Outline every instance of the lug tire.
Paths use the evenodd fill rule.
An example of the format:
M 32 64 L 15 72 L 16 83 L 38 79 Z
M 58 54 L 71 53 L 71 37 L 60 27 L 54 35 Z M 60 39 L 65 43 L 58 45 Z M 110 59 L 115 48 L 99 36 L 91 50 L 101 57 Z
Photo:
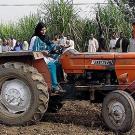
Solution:
M 18 114 L 11 115 L 5 114 L 0 108 L 0 122 L 7 125 L 20 125 L 31 124 L 41 120 L 42 117 L 46 111 L 48 107 L 49 96 L 47 84 L 46 84 L 42 75 L 34 68 L 29 65 L 17 62 L 9 62 L 0 66 L 0 87 L 2 87 L 2 83 L 4 83 L 5 79 L 7 80 L 11 78 L 15 78 L 19 79 L 27 84 L 29 88 L 31 97 L 30 100 L 30 104 L 26 111 L 18 115 Z M 1 95 L 1 90 L 0 93 Z

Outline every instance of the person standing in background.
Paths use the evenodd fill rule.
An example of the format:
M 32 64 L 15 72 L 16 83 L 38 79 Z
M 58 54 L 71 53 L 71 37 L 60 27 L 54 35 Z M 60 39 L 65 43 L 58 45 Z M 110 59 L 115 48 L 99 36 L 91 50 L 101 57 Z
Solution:
M 90 37 L 88 47 L 88 52 L 90 53 L 94 53 L 98 50 L 99 46 L 97 39 L 95 39 L 93 34 L 90 34 Z
M 120 33 L 120 37 L 117 41 L 116 44 L 115 48 L 116 46 L 116 51 L 119 52 L 127 52 L 129 44 L 129 40 L 124 36 L 123 32 Z
M 132 30 L 131 38 L 129 40 L 130 44 L 129 42 L 128 52 L 135 52 L 135 39 L 133 31 Z
M 21 51 L 22 51 L 23 47 L 23 46 L 22 42 L 18 40 L 16 43 L 16 44 L 13 49 L 13 51 L 18 51 L 16 52 Z
M 67 44 L 70 46 L 67 48 L 74 49 L 75 48 L 74 43 L 74 41 L 72 40 L 70 35 L 67 35 L 66 45 Z
M 105 38 L 104 38 L 103 34 L 102 34 L 99 39 L 98 41 L 99 45 L 98 53 L 99 52 L 107 52 L 108 50 L 106 44 Z
M 115 48 L 117 40 L 119 39 L 117 37 L 116 39 L 116 34 L 117 33 L 113 32 L 111 38 L 109 45 L 110 52 L 116 52 L 116 48 Z
M 29 49 L 29 45 L 27 41 L 24 41 L 23 43 L 23 47 L 22 47 L 24 51 L 27 51 Z
M 59 45 L 60 41 L 59 36 L 57 33 L 55 33 L 52 41 L 54 44 Z
M 2 53 L 2 45 L 3 43 L 1 37 L 0 39 L 0 53 Z
M 64 32 L 63 32 L 60 34 L 59 45 L 65 45 L 66 43 L 67 37 L 64 36 Z
M 9 51 L 12 51 L 13 49 L 12 42 L 11 38 L 8 38 L 7 41 L 7 46 L 9 47 Z
M 2 43 L 3 41 L 2 48 L 2 52 L 8 52 L 9 50 L 9 46 L 7 44 L 7 39 L 5 38 L 3 38 Z
M 14 48 L 16 44 L 17 41 L 15 41 L 17 40 L 13 38 L 13 34 L 11 37 L 12 48 Z
M 74 41 L 72 40 L 71 39 L 70 35 L 67 35 L 67 37 L 66 44 L 60 46 L 63 47 L 63 52 L 65 52 L 70 49 L 74 49 Z

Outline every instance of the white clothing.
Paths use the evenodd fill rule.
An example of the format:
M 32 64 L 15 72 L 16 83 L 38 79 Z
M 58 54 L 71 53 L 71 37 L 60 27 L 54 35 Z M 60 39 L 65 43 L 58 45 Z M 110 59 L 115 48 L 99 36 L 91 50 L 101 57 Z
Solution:
M 135 38 L 130 38 L 129 40 L 130 42 L 128 50 L 128 52 L 135 52 Z
M 122 51 L 122 38 L 120 41 L 120 48 L 117 48 L 116 51 L 117 52 L 121 53 Z
M 0 53 L 2 53 L 2 45 L 0 43 Z
M 23 46 L 23 50 L 28 50 L 29 49 L 29 45 L 27 41 L 24 41 Z
M 98 42 L 94 37 L 91 41 L 91 39 L 89 40 L 88 51 L 90 53 L 92 53 L 97 51 L 99 47 Z
M 13 44 L 13 47 L 11 48 L 14 48 L 16 44 L 17 41 L 14 39 L 12 40 Z
M 59 40 L 59 44 L 62 45 L 66 44 L 67 38 L 68 37 L 61 37 Z
M 36 36 L 32 37 L 32 38 L 30 42 L 29 50 L 32 51 L 34 45 L 35 39 L 36 41 Z
M 5 45 L 2 45 L 2 52 L 8 52 L 9 50 L 9 46 Z
M 74 41 L 72 40 L 68 40 L 66 41 L 70 43 L 68 44 L 70 47 L 64 49 L 63 52 L 63 53 L 67 51 L 67 50 L 74 49 Z
M 111 39 L 109 44 L 110 52 L 115 52 L 115 49 L 113 49 L 115 46 L 118 39 L 117 38 L 115 39 Z
M 46 62 L 47 65 L 49 62 L 55 62 L 56 60 L 50 57 L 44 57 L 44 61 Z

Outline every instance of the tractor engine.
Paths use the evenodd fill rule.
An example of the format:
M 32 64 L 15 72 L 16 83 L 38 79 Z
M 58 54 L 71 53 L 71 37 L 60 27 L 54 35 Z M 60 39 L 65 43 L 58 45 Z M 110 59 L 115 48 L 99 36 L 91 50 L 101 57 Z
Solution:
M 118 84 L 117 78 L 115 72 L 113 71 L 104 71 L 100 70 L 102 71 L 86 70 L 84 74 L 69 74 L 67 75 L 67 79 L 68 81 L 73 83 L 74 81 L 74 83 L 77 82 L 78 84 L 78 81 L 80 85 L 102 85 L 100 84 L 105 85 L 114 85 Z
M 101 85 L 114 85 L 118 84 L 118 83 L 114 67 L 115 63 L 115 60 L 113 52 L 112 54 L 105 52 L 107 53 L 81 53 L 75 50 L 69 50 L 63 54 L 60 59 L 60 61 L 64 70 L 64 71 L 67 75 L 67 80 L 71 82 L 77 82 L 78 85 L 78 83 L 81 85 Z

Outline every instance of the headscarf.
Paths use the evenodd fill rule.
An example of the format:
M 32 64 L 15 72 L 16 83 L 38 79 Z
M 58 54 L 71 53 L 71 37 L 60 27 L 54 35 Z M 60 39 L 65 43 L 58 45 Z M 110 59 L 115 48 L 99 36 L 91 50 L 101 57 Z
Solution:
M 42 29 L 43 28 L 47 26 L 42 22 L 39 22 L 35 28 L 35 31 L 33 36 L 37 36 L 44 42 L 46 42 L 47 38 L 47 36 L 46 35 L 42 35 L 40 32 Z
M 41 33 L 42 28 L 44 28 L 45 27 L 46 29 L 46 26 L 43 22 L 39 22 L 35 28 L 35 31 L 33 36 L 35 36 L 40 37 L 38 38 L 42 41 L 50 48 L 52 48 L 54 45 L 52 41 L 50 41 L 49 36 L 47 34 L 43 35 Z M 49 49 L 49 50 L 50 50 L 51 49 Z

